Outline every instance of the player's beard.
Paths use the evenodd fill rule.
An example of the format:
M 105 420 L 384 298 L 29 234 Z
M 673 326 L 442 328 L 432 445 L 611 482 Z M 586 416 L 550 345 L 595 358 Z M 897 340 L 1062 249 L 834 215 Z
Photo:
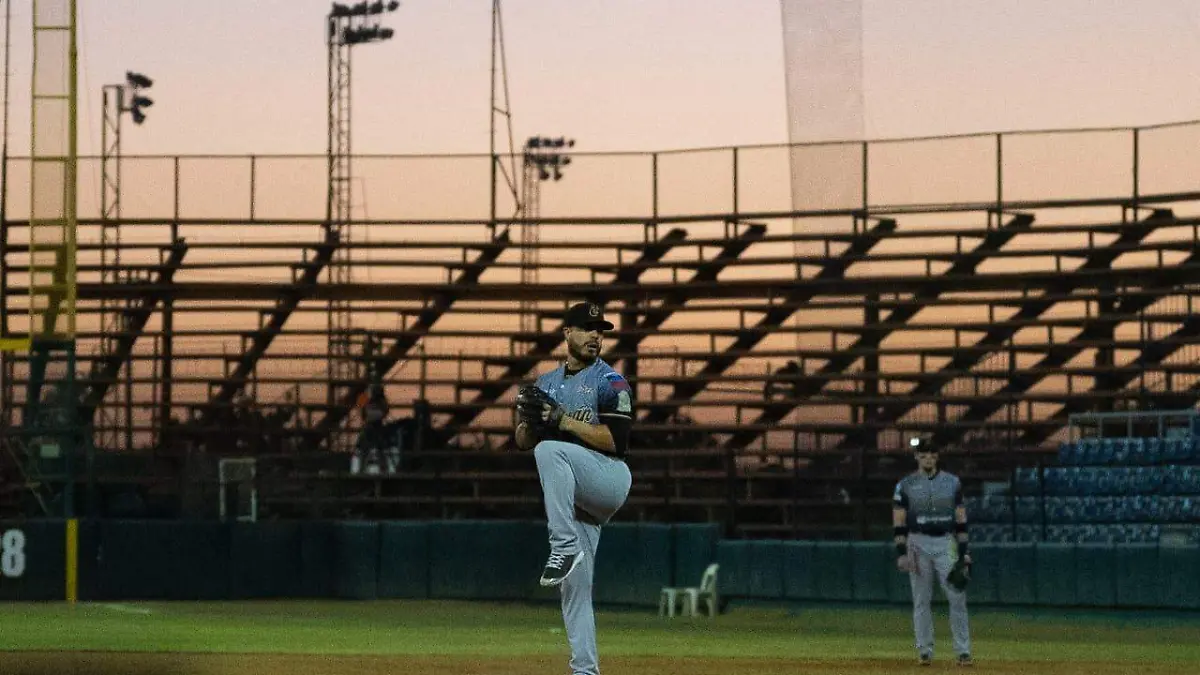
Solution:
M 593 355 L 586 351 L 587 342 L 581 347 L 577 347 L 569 342 L 568 343 L 568 352 L 570 356 L 582 364 L 589 365 L 593 363 L 598 356 L 599 349 L 597 349 L 597 355 Z

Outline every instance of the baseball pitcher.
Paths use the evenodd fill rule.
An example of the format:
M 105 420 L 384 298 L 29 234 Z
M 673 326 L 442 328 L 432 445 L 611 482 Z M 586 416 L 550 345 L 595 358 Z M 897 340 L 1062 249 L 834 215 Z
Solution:
M 910 441 L 919 469 L 905 477 L 895 485 L 893 501 L 893 520 L 898 569 L 909 573 L 913 605 L 913 620 L 919 663 L 926 666 L 931 664 L 934 651 L 934 634 L 932 614 L 933 582 L 936 576 L 949 602 L 953 646 L 960 666 L 972 665 L 967 607 L 965 595 L 971 560 L 968 554 L 967 518 L 960 478 L 938 469 L 938 450 L 921 439 L 915 437 Z
M 631 474 L 624 460 L 633 418 L 631 390 L 627 381 L 599 357 L 604 332 L 615 326 L 604 319 L 600 306 L 583 302 L 568 308 L 562 324 L 568 353 L 565 363 L 518 390 L 516 441 L 521 449 L 533 448 L 548 520 L 550 554 L 539 582 L 544 586 L 559 586 L 562 600 L 562 612 L 571 653 L 570 666 L 574 675 L 599 675 L 592 592 L 596 557 L 601 529 L 626 501 L 631 485 Z

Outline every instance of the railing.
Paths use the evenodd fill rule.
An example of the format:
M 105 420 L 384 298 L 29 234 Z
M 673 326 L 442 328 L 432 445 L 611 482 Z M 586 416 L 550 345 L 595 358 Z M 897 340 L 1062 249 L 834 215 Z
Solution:
M 652 220 L 686 215 L 865 209 L 880 212 L 953 204 L 991 205 L 1129 197 L 1135 202 L 1148 196 L 1200 192 L 1200 120 L 1144 127 L 1036 131 L 793 145 L 765 145 L 645 152 L 575 152 L 561 182 L 549 183 L 541 194 L 540 216 L 545 219 L 598 217 Z M 218 219 L 227 220 L 318 219 L 324 217 L 327 167 L 324 155 L 139 155 L 122 157 L 122 212 L 125 219 Z M 481 155 L 362 155 L 355 158 L 354 217 L 375 220 L 486 222 L 513 217 L 515 205 L 502 183 L 492 183 L 491 164 L 510 157 Z M 79 158 L 79 218 L 100 218 L 100 157 Z M 28 219 L 30 159 L 10 157 L 8 219 Z

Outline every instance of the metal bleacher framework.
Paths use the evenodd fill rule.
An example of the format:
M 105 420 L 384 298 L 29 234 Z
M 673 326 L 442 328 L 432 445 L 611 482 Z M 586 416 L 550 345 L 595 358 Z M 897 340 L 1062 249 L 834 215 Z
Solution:
M 509 239 L 523 219 L 490 217 L 490 193 L 476 181 L 495 157 L 364 157 L 355 165 L 389 194 L 371 198 L 374 219 L 353 224 L 370 235 L 340 243 L 323 227 L 323 157 L 125 157 L 121 270 L 100 269 L 102 218 L 82 204 L 79 218 L 77 336 L 84 410 L 100 443 L 92 479 L 176 504 L 216 504 L 216 458 L 255 456 L 259 516 L 539 517 L 541 507 L 532 460 L 511 450 L 511 392 L 562 356 L 561 312 L 569 302 L 590 298 L 620 320 L 602 356 L 627 375 L 635 387 L 634 492 L 620 518 L 721 521 L 736 536 L 868 536 L 887 524 L 889 487 L 911 465 L 902 441 L 910 434 L 931 435 L 973 489 L 1055 456 L 1073 414 L 1190 407 L 1200 398 L 1200 338 L 1195 314 L 1200 266 L 1200 122 L 1148 128 L 1050 134 L 997 134 L 925 141 L 848 144 L 862 189 L 845 203 L 796 205 L 791 164 L 806 148 L 782 146 L 594 156 L 575 152 L 573 180 L 542 189 L 536 242 Z M 394 418 L 428 411 L 428 423 L 394 475 L 350 475 L 346 455 L 328 451 L 332 436 L 357 434 L 370 372 L 379 372 Z M 1020 149 L 1043 144 L 1070 157 L 1090 156 L 1090 148 L 1132 148 L 1099 180 L 1073 161 L 1045 168 L 1045 152 L 1022 161 Z M 15 425 L 29 363 L 13 355 L 4 366 L 4 422 Z M 28 269 L 20 204 L 11 204 L 6 225 L 5 269 Z M 331 340 L 360 346 L 360 364 L 334 383 L 325 365 Z M 522 246 L 539 248 L 539 283 L 521 284 Z M 120 331 L 101 329 L 101 303 L 126 303 Z M 326 317 L 331 301 L 353 318 L 347 335 L 332 335 Z M 960 175 L 963 154 L 980 153 L 981 176 Z M 332 266 L 357 265 L 355 282 L 333 283 Z M 536 331 L 520 324 L 520 306 L 536 311 Z M 946 150 L 946 161 L 927 165 L 930 143 Z M 946 190 L 929 202 L 923 179 Z M 118 384 L 134 396 L 106 396 Z

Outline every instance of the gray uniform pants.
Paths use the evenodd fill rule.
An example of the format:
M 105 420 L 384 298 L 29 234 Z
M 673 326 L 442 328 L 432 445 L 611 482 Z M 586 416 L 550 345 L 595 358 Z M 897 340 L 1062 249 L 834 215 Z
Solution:
M 631 487 L 631 473 L 624 462 L 572 443 L 556 441 L 542 441 L 535 447 L 534 452 L 547 514 L 550 549 L 552 553 L 583 555 L 578 567 L 560 586 L 564 623 L 571 652 L 570 667 L 574 675 L 598 675 L 599 671 L 592 592 L 596 558 L 601 528 L 624 503 Z
M 953 647 L 956 654 L 970 654 L 970 641 L 966 594 L 956 590 L 947 583 L 947 576 L 956 559 L 954 544 L 950 536 L 933 537 L 920 534 L 913 534 L 908 538 L 910 554 L 913 560 L 913 569 L 910 574 L 913 604 L 913 623 L 918 653 L 934 655 L 934 629 L 932 613 L 933 585 L 935 574 L 948 600 Z

